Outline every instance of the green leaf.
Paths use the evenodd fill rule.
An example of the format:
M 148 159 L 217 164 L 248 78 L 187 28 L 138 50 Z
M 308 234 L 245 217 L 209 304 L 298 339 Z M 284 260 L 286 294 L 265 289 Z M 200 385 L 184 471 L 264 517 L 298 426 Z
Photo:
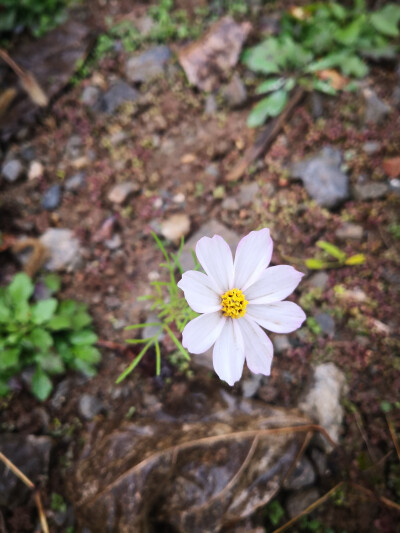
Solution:
M 40 325 L 50 320 L 54 314 L 58 304 L 57 300 L 54 298 L 49 298 L 51 299 L 42 300 L 38 302 L 32 306 L 32 320 L 35 325 Z
M 0 380 L 0 396 L 5 396 L 7 395 L 9 391 L 9 387 L 6 381 L 1 379 Z
M 80 359 L 90 364 L 98 363 L 100 361 L 101 357 L 100 351 L 97 348 L 90 345 L 81 345 L 73 347 L 73 353 Z
M 333 15 L 337 20 L 342 21 L 346 19 L 348 12 L 344 7 L 339 4 L 335 2 L 330 2 L 329 6 Z
M 58 313 L 60 315 L 65 315 L 70 316 L 76 313 L 78 305 L 76 304 L 78 303 L 73 300 L 65 300 L 61 302 L 60 303 Z
M 346 259 L 345 264 L 348 265 L 352 266 L 353 265 L 360 265 L 366 262 L 366 258 L 364 254 L 356 254 Z
M 258 94 L 264 94 L 269 92 L 273 92 L 281 88 L 285 83 L 285 78 L 280 77 L 282 78 L 273 78 L 265 81 L 259 85 L 256 89 L 255 93 Z
M 247 120 L 247 125 L 250 127 L 257 127 L 263 124 L 268 117 L 274 117 L 280 114 L 283 110 L 286 104 L 288 99 L 288 93 L 284 90 L 280 90 L 273 93 L 260 101 L 253 109 L 250 113 Z
M 368 67 L 364 61 L 360 58 L 354 55 L 342 58 L 343 60 L 340 65 L 341 70 L 345 76 L 353 76 L 359 78 L 364 77 L 369 71 Z
M 270 38 L 257 45 L 248 49 L 242 54 L 242 60 L 246 65 L 247 67 L 256 72 L 267 74 L 272 74 L 277 73 L 281 70 L 276 59 L 279 57 L 279 50 L 280 46 L 276 38 Z
M 365 24 L 365 15 L 363 14 L 353 21 L 348 25 L 344 28 L 340 28 L 335 31 L 334 36 L 336 41 L 347 46 L 351 46 L 356 43 Z
M 65 316 L 66 315 L 61 316 L 57 315 L 58 316 L 53 316 L 46 325 L 47 328 L 54 331 L 58 331 L 67 329 L 71 329 L 71 324 L 73 317 Z
M 55 348 L 56 352 L 60 355 L 65 363 L 69 366 L 70 366 L 74 358 L 74 354 L 73 354 L 70 346 L 65 340 L 61 339 L 56 339 L 55 342 Z
M 337 259 L 342 262 L 346 259 L 347 255 L 343 252 L 336 246 L 328 242 L 320 240 L 316 244 L 317 246 L 329 254 Z
M 330 68 L 340 66 L 343 60 L 347 55 L 346 53 L 341 52 L 329 54 L 322 58 L 309 64 L 307 68 L 306 67 L 306 72 L 313 73 L 311 72 L 316 72 L 321 70 L 330 69 Z
M 90 345 L 95 343 L 98 339 L 97 335 L 92 331 L 90 330 L 84 330 L 80 331 L 77 331 L 70 334 L 69 337 L 70 342 L 75 345 Z
M 65 371 L 65 367 L 62 359 L 58 354 L 48 353 L 40 353 L 35 355 L 34 359 L 37 364 L 46 372 L 50 374 L 60 374 Z
M 10 296 L 12 303 L 16 305 L 22 302 L 27 302 L 31 296 L 33 292 L 34 288 L 33 284 L 30 278 L 27 274 L 23 273 L 19 273 L 14 276 L 12 281 L 8 287 L 8 292 Z
M 389 4 L 377 12 L 372 14 L 370 18 L 372 24 L 377 31 L 381 33 L 390 37 L 396 37 L 400 34 L 399 30 L 398 25 L 400 18 L 400 7 L 393 4 Z
M 88 377 L 92 377 L 96 375 L 96 369 L 88 363 L 82 359 L 76 358 L 73 363 L 72 367 L 76 370 L 80 371 Z
M 330 263 L 314 258 L 310 258 L 312 259 L 306 259 L 305 261 L 306 268 L 318 270 L 328 268 L 331 266 Z
M 5 324 L 7 324 L 11 319 L 11 312 L 5 301 L 2 299 L 0 299 L 0 323 Z
M 331 95 L 335 95 L 338 93 L 337 92 L 332 86 L 329 82 L 317 79 L 313 79 L 312 83 L 312 87 L 316 90 L 325 94 Z
M 52 293 L 58 292 L 60 290 L 61 286 L 61 279 L 59 275 L 52 273 L 51 274 L 47 274 L 44 279 L 44 282 L 46 286 L 51 292 Z
M 73 329 L 77 330 L 81 329 L 90 324 L 91 324 L 92 320 L 91 316 L 86 312 L 84 311 L 79 311 L 79 312 L 72 316 L 71 317 L 71 324 Z
M 30 340 L 34 346 L 44 351 L 53 345 L 53 339 L 51 335 L 44 329 L 40 328 L 35 328 L 28 337 L 28 340 Z
M 288 78 L 286 82 L 284 87 L 285 91 L 289 92 L 294 88 L 296 84 L 296 80 L 293 78 Z
M 0 357 L 0 371 L 8 369 L 13 367 L 17 367 L 18 365 L 20 352 L 20 348 L 9 348 L 1 350 Z
M 36 370 L 32 378 L 31 384 L 31 388 L 33 393 L 39 400 L 43 401 L 47 399 L 50 394 L 53 387 L 52 383 L 50 379 L 46 373 L 38 366 L 37 366 Z
M 128 376 L 134 369 L 139 363 L 143 357 L 150 347 L 154 342 L 153 337 L 142 349 L 132 362 L 129 365 L 119 376 L 116 381 L 116 384 L 118 384 Z
M 24 300 L 22 300 L 14 304 L 14 316 L 16 321 L 25 324 L 29 321 L 31 316 L 29 303 Z

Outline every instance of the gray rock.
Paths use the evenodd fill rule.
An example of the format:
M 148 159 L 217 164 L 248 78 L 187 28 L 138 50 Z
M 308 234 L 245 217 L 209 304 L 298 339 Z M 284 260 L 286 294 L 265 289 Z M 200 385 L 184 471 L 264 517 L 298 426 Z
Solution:
M 389 183 L 389 190 L 397 194 L 400 194 L 400 179 L 398 178 L 393 178 L 395 179 L 391 179 Z
M 108 91 L 101 96 L 96 107 L 102 112 L 109 114 L 111 114 L 118 110 L 121 105 L 127 102 L 133 102 L 137 101 L 141 94 L 133 88 L 124 81 L 119 80 L 112 85 Z
M 205 171 L 206 174 L 213 177 L 217 179 L 221 177 L 221 173 L 217 164 L 213 163 L 210 163 L 210 164 L 206 166 Z
M 393 105 L 397 107 L 398 108 L 400 108 L 400 86 L 396 86 L 394 90 L 392 95 L 392 99 Z
M 313 466 L 309 459 L 307 457 L 303 456 L 299 461 L 292 473 L 285 481 L 283 485 L 285 489 L 292 490 L 298 490 L 302 489 L 311 485 L 315 482 L 316 476 Z
M 50 452 L 52 447 L 52 440 L 46 436 L 40 436 L 2 433 L 0 439 L 0 451 L 34 483 L 38 482 L 40 477 L 45 477 L 48 473 Z M 32 491 L 27 487 L 0 461 L 0 506 L 15 508 L 26 503 L 31 496 Z
M 161 327 L 159 326 L 150 325 L 143 328 L 142 331 L 141 336 L 144 340 L 152 337 L 157 335 L 157 340 L 161 341 L 164 337 L 164 333 Z M 145 323 L 155 323 L 160 321 L 156 313 L 150 312 L 146 318 Z
M 101 400 L 94 396 L 87 394 L 83 394 L 80 398 L 78 404 L 78 411 L 82 417 L 88 420 L 92 420 L 96 415 L 100 413 L 103 408 L 103 404 L 102 404 Z
M 209 115 L 210 116 L 214 115 L 217 111 L 218 107 L 217 101 L 214 94 L 208 94 L 205 100 L 205 104 L 204 111 L 205 115 Z
M 238 202 L 240 207 L 246 207 L 252 204 L 255 198 L 259 193 L 259 185 L 255 182 L 251 183 L 248 183 L 241 185 L 238 197 Z
M 174 214 L 169 217 L 161 222 L 161 234 L 167 239 L 173 242 L 179 242 L 181 238 L 186 236 L 190 230 L 190 219 L 188 215 L 184 213 L 177 213 L 179 214 Z
M 338 441 L 343 420 L 343 409 L 341 405 L 341 401 L 342 395 L 346 393 L 347 389 L 346 378 L 343 372 L 333 363 L 325 363 L 315 367 L 313 384 L 306 394 L 304 400 L 300 403 L 299 408 L 306 414 L 325 429 L 334 441 Z M 326 441 L 321 441 L 326 449 L 331 449 Z
M 110 250 L 115 250 L 121 247 L 122 243 L 122 240 L 119 234 L 117 233 L 115 233 L 111 238 L 104 241 L 105 246 Z
M 307 160 L 295 163 L 291 165 L 290 172 L 292 177 L 302 179 L 304 185 L 309 195 L 321 206 L 332 208 L 336 206 L 348 198 L 349 194 L 349 177 L 340 170 L 341 158 L 341 154 L 339 150 L 331 147 L 324 147 L 321 152 Z
M 345 223 L 334 233 L 339 239 L 344 240 L 350 239 L 353 240 L 361 240 L 363 236 L 364 230 L 362 226 L 360 225 L 349 223 Z
M 369 183 L 356 184 L 354 188 L 354 194 L 356 199 L 364 201 L 365 200 L 372 200 L 381 198 L 385 196 L 389 191 L 389 187 L 386 183 L 376 182 L 367 182 Z
M 371 155 L 375 154 L 379 152 L 382 146 L 380 142 L 376 141 L 368 141 L 363 144 L 363 150 L 366 154 Z
M 257 392 L 260 386 L 262 378 L 262 374 L 252 374 L 251 377 L 242 380 L 240 384 L 241 384 L 242 393 L 245 398 L 250 398 L 256 395 Z
M 79 242 L 72 231 L 68 229 L 56 228 L 49 228 L 40 238 L 41 242 L 45 245 L 49 253 L 49 259 L 46 263 L 45 267 L 51 271 L 58 271 L 63 270 L 72 271 L 77 267 L 81 259 Z
M 332 316 L 327 313 L 323 312 L 322 312 L 315 314 L 314 318 L 320 327 L 323 333 L 327 335 L 332 338 L 335 334 L 335 323 L 332 317 Z
M 318 476 L 323 477 L 327 474 L 328 469 L 327 462 L 327 457 L 326 453 L 323 452 L 317 448 L 312 448 L 311 453 L 311 458 L 316 470 Z
M 239 76 L 235 73 L 232 78 L 229 84 L 224 88 L 223 95 L 229 107 L 234 108 L 240 107 L 246 102 L 247 98 L 247 93 L 246 88 L 243 82 Z
M 295 492 L 289 495 L 286 502 L 286 509 L 288 513 L 290 518 L 294 518 L 308 507 L 313 503 L 320 497 L 319 492 L 316 488 L 312 487 Z
M 38 179 L 42 177 L 44 172 L 44 168 L 41 162 L 35 160 L 30 162 L 28 173 L 28 180 L 31 181 Z
M 275 335 L 273 339 L 274 352 L 278 354 L 287 351 L 291 346 L 289 339 L 287 335 Z
M 372 90 L 368 88 L 364 89 L 363 93 L 365 101 L 365 112 L 364 119 L 366 123 L 378 124 L 383 121 L 390 112 L 391 108 L 378 97 L 376 93 Z
M 71 159 L 75 159 L 79 158 L 82 154 L 83 144 L 82 138 L 78 135 L 72 135 L 68 140 L 65 149 L 66 155 Z
M 128 181 L 130 182 L 125 182 L 117 184 L 112 188 L 108 195 L 108 200 L 114 203 L 119 204 L 123 204 L 128 198 L 131 194 L 140 190 L 140 186 L 134 181 Z
M 61 201 L 62 191 L 60 185 L 56 184 L 47 189 L 43 196 L 41 204 L 44 209 L 49 211 L 55 209 L 59 206 Z
M 325 272 L 323 271 L 319 271 L 310 277 L 308 282 L 310 286 L 311 287 L 315 288 L 319 288 L 323 290 L 326 288 L 329 279 L 329 275 Z
M 94 107 L 97 102 L 100 96 L 100 90 L 98 87 L 92 86 L 88 86 L 84 88 L 84 89 L 81 96 L 81 100 L 83 104 L 89 107 Z
M 13 159 L 4 163 L 2 167 L 1 174 L 6 181 L 10 182 L 14 182 L 18 180 L 24 173 L 24 167 L 21 161 L 17 159 Z
M 125 70 L 127 78 L 132 82 L 148 82 L 159 76 L 163 75 L 165 71 L 165 68 L 172 55 L 170 49 L 164 45 L 160 45 L 152 48 L 136 56 L 130 58 L 126 63 Z
M 192 250 L 194 250 L 197 242 L 201 237 L 205 236 L 212 237 L 216 234 L 222 236 L 229 245 L 233 253 L 234 253 L 236 247 L 241 238 L 237 233 L 218 222 L 216 219 L 211 219 L 200 227 L 198 231 L 185 243 L 180 260 L 182 266 L 184 270 L 189 270 L 194 268 L 194 263 L 192 255 Z
M 316 119 L 322 117 L 324 112 L 323 99 L 322 94 L 317 91 L 312 91 L 310 95 L 312 114 L 313 118 Z
M 64 186 L 65 190 L 69 191 L 70 192 L 74 192 L 78 190 L 84 185 L 85 181 L 85 173 L 83 172 L 77 172 L 79 173 L 75 174 L 69 178 L 65 181 Z
M 238 202 L 235 198 L 229 197 L 228 197 L 224 199 L 221 205 L 222 209 L 226 209 L 228 211 L 238 211 L 240 207 Z

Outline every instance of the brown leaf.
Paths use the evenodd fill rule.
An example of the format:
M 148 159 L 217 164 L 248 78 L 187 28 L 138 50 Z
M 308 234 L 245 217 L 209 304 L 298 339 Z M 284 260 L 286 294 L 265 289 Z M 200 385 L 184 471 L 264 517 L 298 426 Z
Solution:
M 333 69 L 325 69 L 317 72 L 316 74 L 318 78 L 324 81 L 328 81 L 335 90 L 341 90 L 348 85 L 348 79 L 340 74 L 339 72 Z
M 382 165 L 385 172 L 390 178 L 396 178 L 400 176 L 400 156 L 399 156 L 383 160 L 383 165 Z
M 187 76 L 190 82 L 202 90 L 209 92 L 215 89 L 220 85 L 221 79 L 225 79 L 230 70 L 237 62 L 244 42 L 251 28 L 250 23 L 246 22 L 238 24 L 229 16 L 223 18 L 212 26 L 206 35 L 202 38 L 181 49 L 178 55 L 179 61 Z

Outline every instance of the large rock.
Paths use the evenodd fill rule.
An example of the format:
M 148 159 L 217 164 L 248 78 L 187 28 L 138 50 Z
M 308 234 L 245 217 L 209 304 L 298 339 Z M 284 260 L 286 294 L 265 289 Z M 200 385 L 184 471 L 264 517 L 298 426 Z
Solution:
M 52 445 L 52 441 L 49 437 L 43 436 L 12 434 L 0 434 L 0 451 L 16 466 L 35 484 L 41 477 L 48 475 L 49 458 Z M 6 506 L 10 508 L 14 508 L 24 504 L 27 500 L 32 491 L 27 487 L 0 461 L 0 506 Z
M 79 242 L 72 231 L 68 229 L 54 228 L 50 228 L 40 237 L 40 241 L 44 244 L 47 249 L 49 254 L 49 258 L 45 265 L 48 270 L 55 271 L 65 270 L 70 271 L 74 270 L 78 265 L 81 259 Z
M 125 69 L 127 78 L 132 82 L 147 82 L 159 76 L 164 74 L 166 65 L 170 59 L 172 54 L 169 48 L 164 45 L 151 48 L 147 51 L 128 59 Z
M 348 198 L 349 194 L 349 177 L 340 170 L 341 160 L 341 154 L 339 150 L 331 147 L 324 147 L 321 152 L 307 160 L 295 163 L 291 165 L 290 172 L 292 177 L 302 179 L 304 185 L 309 195 L 320 205 L 324 207 L 333 208 Z

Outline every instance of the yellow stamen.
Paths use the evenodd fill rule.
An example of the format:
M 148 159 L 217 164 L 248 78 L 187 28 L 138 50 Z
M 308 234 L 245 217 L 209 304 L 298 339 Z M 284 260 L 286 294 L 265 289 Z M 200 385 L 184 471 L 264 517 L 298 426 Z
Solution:
M 221 297 L 221 308 L 224 316 L 234 318 L 239 318 L 244 316 L 246 312 L 248 301 L 246 301 L 244 293 L 239 289 L 234 288 L 224 293 Z

